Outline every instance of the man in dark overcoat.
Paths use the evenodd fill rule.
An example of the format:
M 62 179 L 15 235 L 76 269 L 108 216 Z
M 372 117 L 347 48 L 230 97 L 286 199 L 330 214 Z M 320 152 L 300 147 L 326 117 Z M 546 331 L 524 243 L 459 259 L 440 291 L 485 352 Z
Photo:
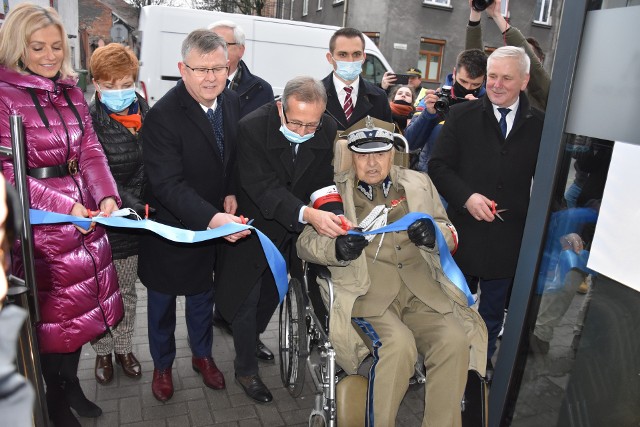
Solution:
M 492 370 L 490 360 L 496 348 L 496 340 L 502 325 L 508 292 L 514 277 L 524 228 L 544 118 L 543 113 L 531 107 L 524 91 L 528 83 L 530 60 L 522 48 L 506 46 L 498 49 L 488 58 L 487 69 L 486 97 L 453 106 L 436 142 L 429 165 L 429 174 L 439 192 L 448 202 L 447 214 L 460 235 L 460 246 L 454 257 L 469 283 L 479 283 L 481 291 L 479 311 L 488 328 L 488 368 Z
M 272 87 L 268 82 L 251 72 L 246 64 L 242 59 L 245 52 L 245 34 L 243 30 L 239 25 L 232 21 L 226 20 L 221 20 L 213 23 L 208 26 L 209 29 L 224 38 L 227 44 L 229 57 L 229 81 L 228 88 L 234 91 L 238 94 L 240 101 L 240 117 L 242 118 L 259 107 L 274 100 L 274 95 Z
M 146 199 L 156 210 L 156 220 L 161 223 L 190 230 L 204 230 L 217 227 L 229 222 L 242 222 L 234 213 L 238 207 L 231 178 L 236 155 L 236 134 L 239 115 L 239 102 L 236 94 L 225 89 L 228 70 L 226 44 L 221 37 L 207 30 L 196 30 L 188 35 L 182 46 L 182 60 L 178 65 L 182 79 L 156 103 L 147 115 L 143 130 L 143 155 L 148 181 Z M 174 333 L 176 322 L 176 295 L 185 295 L 186 321 L 192 356 L 192 368 L 202 374 L 204 383 L 210 388 L 221 389 L 225 387 L 224 378 L 212 359 L 213 274 L 216 250 L 216 241 L 208 241 L 196 244 L 175 243 L 150 233 L 143 236 L 140 243 L 138 274 L 148 293 L 148 322 L 150 350 L 154 364 L 152 393 L 159 401 L 167 401 L 173 394 L 171 368 L 176 352 Z M 231 242 L 249 234 L 246 231 L 225 237 Z
M 347 129 L 368 115 L 387 122 L 393 121 L 388 99 L 385 91 L 361 77 L 362 66 L 366 57 L 364 36 L 361 31 L 353 28 L 341 28 L 334 33 L 330 40 L 329 51 L 326 55 L 327 60 L 335 70 L 322 80 L 327 93 L 327 102 L 326 113 L 336 121 L 339 130 Z
M 331 199 L 333 184 L 333 141 L 336 134 L 336 124 L 323 113 L 326 106 L 326 93 L 321 83 L 309 77 L 297 77 L 286 83 L 282 100 L 261 107 L 241 120 L 238 131 L 238 211 L 248 218 L 254 220 L 253 225 L 271 239 L 281 252 L 287 262 L 291 276 L 301 278 L 301 263 L 295 251 L 296 239 L 306 223 L 311 224 L 322 235 L 335 236 L 347 233 L 341 227 L 341 205 L 335 210 L 330 209 L 336 204 L 322 202 Z M 265 330 L 278 304 L 278 293 L 257 236 L 253 235 L 234 244 L 226 244 L 218 256 L 215 281 L 216 289 L 216 309 L 231 325 L 236 353 L 234 364 L 236 379 L 250 398 L 263 403 L 271 401 L 272 395 L 259 377 L 256 344 L 259 334 Z M 314 206 L 307 206 L 313 195 Z

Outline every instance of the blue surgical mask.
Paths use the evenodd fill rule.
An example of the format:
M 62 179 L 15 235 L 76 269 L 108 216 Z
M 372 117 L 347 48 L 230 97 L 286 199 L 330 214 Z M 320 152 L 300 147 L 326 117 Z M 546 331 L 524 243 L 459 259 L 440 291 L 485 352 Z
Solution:
M 301 136 L 287 128 L 283 123 L 279 130 L 290 143 L 300 144 L 312 138 L 316 133 L 311 133 Z
M 349 82 L 353 81 L 361 74 L 363 61 L 356 61 L 352 62 L 344 61 L 337 61 L 334 57 L 337 67 L 335 73 L 342 79 Z
M 132 104 L 136 99 L 135 87 L 118 90 L 103 90 L 98 87 L 100 94 L 100 101 L 110 110 L 114 112 L 119 112 L 124 110 Z

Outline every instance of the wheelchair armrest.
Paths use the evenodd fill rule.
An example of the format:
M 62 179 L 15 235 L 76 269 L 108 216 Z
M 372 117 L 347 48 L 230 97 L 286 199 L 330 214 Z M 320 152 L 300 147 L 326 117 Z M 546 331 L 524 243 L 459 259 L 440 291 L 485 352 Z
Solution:
M 307 266 L 310 272 L 316 276 L 322 279 L 326 280 L 330 280 L 331 278 L 331 272 L 326 266 L 317 264 L 308 263 Z

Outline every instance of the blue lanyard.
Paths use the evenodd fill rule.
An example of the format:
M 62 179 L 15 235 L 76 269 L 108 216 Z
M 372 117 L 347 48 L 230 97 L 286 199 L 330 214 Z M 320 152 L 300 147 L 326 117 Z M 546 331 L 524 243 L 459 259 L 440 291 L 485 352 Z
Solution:
M 474 299 L 469 289 L 463 274 L 455 262 L 449 251 L 446 241 L 438 226 L 430 215 L 418 212 L 411 212 L 393 223 L 375 230 L 363 232 L 353 231 L 349 231 L 350 234 L 360 234 L 365 235 L 387 233 L 385 232 L 406 231 L 409 226 L 418 219 L 427 218 L 433 222 L 436 230 L 436 240 L 440 256 L 441 265 L 444 273 L 455 286 L 461 290 L 467 298 L 469 307 L 474 304 Z
M 257 233 L 267 261 L 275 280 L 281 302 L 288 291 L 288 280 L 285 259 L 269 238 L 253 226 L 235 223 L 229 223 L 214 229 L 195 231 L 177 228 L 153 221 L 147 220 L 136 220 L 120 217 L 94 217 L 90 219 L 40 210 L 30 209 L 30 219 L 32 225 L 72 223 L 86 229 L 90 228 L 91 222 L 99 223 L 105 226 L 148 230 L 162 237 L 177 243 L 196 243 L 222 237 L 241 231 L 249 229 Z

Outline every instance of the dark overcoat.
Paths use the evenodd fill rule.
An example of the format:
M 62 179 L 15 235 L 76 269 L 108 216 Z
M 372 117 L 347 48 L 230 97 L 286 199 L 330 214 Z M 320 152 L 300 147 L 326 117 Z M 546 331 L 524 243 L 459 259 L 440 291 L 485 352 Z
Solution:
M 272 102 L 254 111 L 240 121 L 238 132 L 238 157 L 237 164 L 238 186 L 237 197 L 239 214 L 254 220 L 253 225 L 269 237 L 283 253 L 288 263 L 291 257 L 297 260 L 295 242 L 304 225 L 298 222 L 298 214 L 301 207 L 309 203 L 311 194 L 316 190 L 333 184 L 332 150 L 336 129 L 335 123 L 325 115 L 323 119 L 324 124 L 310 140 L 300 144 L 294 165 L 290 143 L 279 130 L 281 123 L 276 103 Z M 278 302 L 275 284 L 258 239 L 255 234 L 234 244 L 222 243 L 216 268 L 215 289 L 216 308 L 226 320 L 231 321 L 237 310 L 259 278 L 263 275 L 260 304 L 258 315 L 258 329 L 263 330 Z M 260 318 L 262 312 L 267 319 Z
M 240 100 L 240 119 L 259 107 L 273 101 L 274 95 L 271 85 L 263 79 L 251 73 L 245 63 L 241 60 L 238 65 L 238 69 L 235 77 L 231 85 L 231 89 L 235 91 L 238 95 Z
M 358 95 L 355 106 L 349 121 L 347 121 L 342 105 L 339 100 L 333 80 L 333 72 L 322 80 L 327 93 L 327 102 L 326 113 L 332 117 L 336 122 L 339 130 L 345 130 L 368 115 L 387 122 L 393 122 L 392 115 L 387 95 L 385 91 L 361 77 L 359 81 Z
M 224 162 L 221 158 L 212 127 L 203 109 L 188 93 L 181 79 L 177 85 L 165 94 L 148 112 L 142 131 L 144 164 L 148 179 L 145 200 L 156 209 L 155 219 L 161 223 L 194 231 L 206 230 L 210 220 L 217 212 L 223 212 L 223 202 L 226 195 L 234 194 L 235 185 L 231 177 L 236 155 L 236 135 L 239 116 L 239 104 L 237 95 L 226 88 L 223 93 L 224 143 Z M 148 288 L 158 292 L 175 295 L 190 295 L 203 292 L 212 288 L 216 241 L 208 241 L 196 244 L 185 244 L 175 243 L 148 232 L 140 240 L 138 274 L 143 284 Z
M 459 233 L 460 244 L 454 258 L 464 274 L 490 279 L 514 277 L 529 202 L 531 185 L 535 170 L 544 117 L 543 113 L 531 107 L 525 94 L 521 92 L 519 106 L 512 129 L 505 140 L 502 134 L 488 96 L 472 101 L 459 104 L 451 108 L 449 115 L 435 144 L 428 168 L 430 176 L 439 192 L 448 202 L 447 214 Z M 495 201 L 500 208 L 509 210 L 501 214 L 504 222 L 497 219 L 493 222 L 477 221 L 462 207 L 473 193 L 479 193 Z

